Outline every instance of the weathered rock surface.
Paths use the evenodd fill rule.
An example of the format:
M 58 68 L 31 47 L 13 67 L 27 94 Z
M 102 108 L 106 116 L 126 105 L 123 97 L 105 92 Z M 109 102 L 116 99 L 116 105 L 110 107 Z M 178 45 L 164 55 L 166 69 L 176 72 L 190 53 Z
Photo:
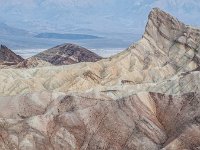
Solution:
M 48 62 L 54 65 L 65 65 L 74 64 L 80 62 L 94 62 L 99 60 L 102 59 L 101 57 L 94 53 L 88 50 L 87 49 L 77 45 L 73 44 L 63 44 L 47 50 L 38 54 L 34 56 L 33 57 L 33 58 L 37 58 L 44 61 Z
M 16 94 L 45 90 L 68 92 L 70 91 L 75 92 L 83 92 L 96 89 L 99 91 L 116 90 L 120 90 L 125 89 L 131 85 L 134 86 L 134 89 L 139 89 L 143 88 L 145 91 L 151 87 L 172 80 L 178 81 L 182 79 L 181 74 L 187 72 L 193 71 L 195 75 L 197 79 L 195 81 L 198 81 L 199 75 L 199 71 L 194 72 L 199 66 L 200 50 L 198 50 L 200 38 L 200 31 L 199 30 L 185 25 L 174 18 L 158 9 L 154 9 L 150 14 L 143 38 L 137 43 L 131 46 L 123 52 L 110 58 L 101 60 L 94 63 L 82 63 L 74 65 L 55 67 L 50 67 L 30 69 L 21 71 L 22 70 L 0 70 L 0 82 L 2 83 L 0 93 L 4 95 L 8 94 Z M 14 88 L 15 82 L 21 82 L 20 87 Z M 10 76 L 9 80 L 9 84 L 2 82 L 2 81 L 6 80 L 7 76 Z M 181 92 L 179 90 L 175 92 L 170 92 L 167 94 L 173 94 Z M 186 39 L 185 41 L 179 42 L 182 37 Z M 163 86 L 163 91 L 166 91 L 168 87 Z M 199 86 L 194 81 L 195 86 Z M 192 84 L 191 89 L 192 91 Z
M 41 67 L 48 66 L 52 66 L 52 64 L 46 61 L 44 61 L 40 59 L 33 57 L 26 59 L 23 61 L 19 63 L 14 67 L 17 68 L 28 68 Z
M 27 59 L 23 59 L 21 56 L 17 55 L 5 46 L 1 45 L 0 54 L 0 69 L 7 69 L 14 68 L 12 69 L 19 68 L 29 68 L 44 67 L 56 65 L 56 66 L 61 65 L 66 65 L 75 64 L 81 62 L 95 62 L 102 59 L 103 58 L 94 53 L 84 48 L 74 44 L 63 44 L 47 50 Z
M 0 69 L 0 148 L 5 150 L 9 149 L 32 150 L 95 150 L 99 149 L 114 150 L 157 150 L 161 149 L 166 150 L 200 149 L 200 48 L 200 30 L 194 28 L 183 24 L 173 17 L 166 13 L 158 9 L 153 9 L 149 16 L 149 19 L 142 39 L 137 43 L 130 46 L 127 50 L 112 57 L 95 62 L 83 62 L 78 64 L 25 69 Z
M 140 93 L 116 100 L 89 94 L 75 95 L 66 95 L 63 93 L 55 93 L 41 92 L 39 93 L 28 94 L 12 97 L 0 97 L 0 103 L 1 115 L 0 126 L 1 148 L 8 149 L 31 149 L 35 150 L 52 149 L 89 149 L 93 150 L 98 149 L 142 149 L 146 150 L 159 149 L 194 149 L 198 147 L 200 143 L 200 119 L 200 94 L 190 93 L 179 96 L 176 96 L 152 93 Z
M 5 46 L 3 45 L 1 45 L 0 48 L 0 57 L 1 65 L 13 65 L 18 63 L 24 60 L 21 56 L 17 55 L 12 51 Z

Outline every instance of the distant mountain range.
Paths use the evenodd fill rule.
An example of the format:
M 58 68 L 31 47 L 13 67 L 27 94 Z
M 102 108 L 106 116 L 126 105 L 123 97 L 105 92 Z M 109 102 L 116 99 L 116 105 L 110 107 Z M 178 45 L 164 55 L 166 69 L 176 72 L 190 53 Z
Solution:
M 112 33 L 114 34 L 106 33 L 94 35 L 93 36 L 94 31 L 90 30 L 90 34 L 85 34 L 80 31 L 82 30 L 75 30 L 69 31 L 71 32 L 67 34 L 53 33 L 47 33 L 49 32 L 39 33 L 31 32 L 26 30 L 13 27 L 4 23 L 0 23 L 0 40 L 1 44 L 7 45 L 9 47 L 13 49 L 41 49 L 52 47 L 55 45 L 58 45 L 64 43 L 75 43 L 83 46 L 97 49 L 102 48 L 124 48 L 131 44 L 133 38 L 135 42 L 136 40 L 140 38 L 140 35 L 136 35 L 131 33 L 127 34 L 128 33 Z M 80 33 L 82 34 L 77 34 Z
M 93 39 L 102 38 L 97 36 L 86 34 L 75 34 L 71 33 L 67 34 L 55 33 L 48 33 L 48 32 L 36 34 L 37 33 L 32 33 L 26 30 L 17 28 L 15 27 L 10 26 L 4 23 L 0 22 L 0 31 L 1 35 L 5 35 L 20 36 L 26 36 L 40 38 L 44 38 L 57 39 L 61 39 L 78 40 L 89 39 Z
M 14 27 L 12 27 L 4 23 L 0 22 L 0 33 L 1 35 L 5 35 L 20 36 L 31 36 L 32 35 L 31 32 L 21 29 Z
M 142 34 L 145 25 L 147 20 L 148 13 L 152 7 L 159 7 L 177 16 L 181 20 L 193 25 L 200 25 L 199 15 L 200 5 L 199 0 L 131 0 L 65 0 L 7 0 L 1 0 L 0 3 L 1 8 L 0 11 L 0 20 L 13 26 L 40 33 L 41 32 L 45 32 L 66 33 L 70 30 L 83 29 L 88 30 L 96 30 L 96 32 L 118 32 L 133 33 L 131 32 Z M 83 34 L 87 34 L 86 32 Z M 92 34 L 96 35 L 95 33 Z
M 90 39 L 95 39 L 100 38 L 100 37 L 92 35 L 82 34 L 68 34 L 52 33 L 41 33 L 37 35 L 34 37 L 39 38 L 44 38 L 59 39 L 64 39 L 75 40 Z
M 0 0 L 0 22 L 8 24 L 10 28 L 4 24 L 0 28 L 0 41 L 4 44 L 14 49 L 23 48 L 33 48 L 37 47 L 42 48 L 46 48 L 68 42 L 77 44 L 93 48 L 96 48 L 102 45 L 107 48 L 120 47 L 126 47 L 140 38 L 144 31 L 144 28 L 147 21 L 148 13 L 153 7 L 159 7 L 177 16 L 178 19 L 192 25 L 199 26 L 200 24 L 199 16 L 200 10 L 200 5 L 199 0 L 134 0 L 136 1 L 130 0 L 83 0 L 29 0 Z M 64 33 L 92 35 L 108 38 L 106 40 L 101 38 L 91 37 L 82 43 L 79 41 L 69 41 L 70 37 L 72 40 L 77 40 L 77 37 L 75 38 L 70 35 L 59 35 L 58 33 L 66 34 Z M 24 34 L 27 35 L 27 30 L 38 34 L 31 35 L 33 36 L 39 34 L 38 37 L 46 37 L 42 39 L 39 39 L 34 37 L 24 38 Z M 13 35 L 22 35 L 22 38 L 15 38 Z M 9 35 L 12 33 L 12 37 L 2 37 L 2 35 Z M 56 33 L 52 35 L 46 34 L 47 33 Z M 86 40 L 86 35 L 82 37 Z M 78 38 L 82 40 L 79 35 Z

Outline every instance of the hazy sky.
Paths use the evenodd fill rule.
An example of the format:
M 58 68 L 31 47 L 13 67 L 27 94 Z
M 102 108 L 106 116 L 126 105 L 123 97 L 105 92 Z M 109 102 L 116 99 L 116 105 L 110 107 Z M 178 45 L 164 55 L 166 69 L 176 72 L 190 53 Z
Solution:
M 142 33 L 144 29 L 149 11 L 154 7 L 159 7 L 167 11 L 186 23 L 198 26 L 200 25 L 200 0 L 0 0 L 0 22 L 4 22 L 11 26 L 28 30 L 34 32 L 57 32 L 61 33 L 66 32 L 100 33 L 137 33 Z

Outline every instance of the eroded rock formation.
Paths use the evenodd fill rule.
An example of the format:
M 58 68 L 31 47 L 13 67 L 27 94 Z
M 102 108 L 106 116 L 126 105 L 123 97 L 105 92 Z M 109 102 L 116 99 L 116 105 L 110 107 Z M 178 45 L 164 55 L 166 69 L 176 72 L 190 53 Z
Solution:
M 87 49 L 77 45 L 68 43 L 68 44 L 59 45 L 57 46 L 40 53 L 19 63 L 15 66 L 13 67 L 18 68 L 28 68 L 43 67 L 55 65 L 58 66 L 63 65 L 67 65 L 74 64 L 82 62 L 95 62 L 102 59 L 103 58 L 94 53 L 88 50 Z
M 47 50 L 38 54 L 34 56 L 33 57 L 33 58 L 37 58 L 44 61 L 48 62 L 54 65 L 65 65 L 74 64 L 80 62 L 94 62 L 99 60 L 102 59 L 101 57 L 94 53 L 88 50 L 87 49 L 77 45 L 73 44 L 63 44 Z
M 156 8 L 151 11 L 144 35 L 141 40 L 124 51 L 110 58 L 101 60 L 96 62 L 85 62 L 77 64 L 65 66 L 55 66 L 25 69 L 0 69 L 0 148 L 5 150 L 9 149 L 32 150 L 95 150 L 99 149 L 114 150 L 157 150 L 161 149 L 166 150 L 200 149 L 200 74 L 199 70 L 200 62 L 200 48 L 200 30 L 185 25 L 170 15 Z
M 23 61 L 24 60 L 21 56 L 17 55 L 12 51 L 10 49 L 3 45 L 1 45 L 0 48 L 0 65 L 6 65 L 4 66 L 9 65 L 7 66 L 12 65 L 14 65 L 18 63 Z

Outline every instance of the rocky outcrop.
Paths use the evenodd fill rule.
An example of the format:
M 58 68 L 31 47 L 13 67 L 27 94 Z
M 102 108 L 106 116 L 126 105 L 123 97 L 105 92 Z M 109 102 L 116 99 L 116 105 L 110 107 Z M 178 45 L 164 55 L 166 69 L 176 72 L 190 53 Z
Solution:
M 179 96 L 168 95 L 153 93 L 140 93 L 116 100 L 89 94 L 73 95 L 66 95 L 63 93 L 57 93 L 41 92 L 39 93 L 27 94 L 15 97 L 5 97 L 0 98 L 0 115 L 2 118 L 0 121 L 0 144 L 2 148 L 9 149 L 28 149 L 32 150 L 61 149 L 86 149 L 90 150 L 103 149 L 142 149 L 146 150 L 169 149 L 194 149 L 198 147 L 200 143 L 200 123 L 199 119 L 200 113 L 200 103 L 199 94 L 190 93 Z
M 34 57 L 33 57 L 26 59 L 23 61 L 19 63 L 14 67 L 17 68 L 30 68 L 41 67 L 48 66 L 52 66 L 52 64 L 48 62 L 44 61 Z
M 30 95 L 30 94 L 19 97 L 17 97 L 14 102 L 12 97 L 1 99 L 1 107 L 14 108 L 12 111 L 2 111 L 1 116 L 7 118 L 7 119 L 0 121 L 0 125 L 2 130 L 2 140 L 1 147 L 13 149 L 17 148 L 19 145 L 19 149 L 45 149 L 110 149 L 133 149 L 141 147 L 145 149 L 157 149 L 158 146 L 166 140 L 164 129 L 154 114 L 154 110 L 149 108 L 140 101 L 137 96 L 133 96 L 115 101 L 110 99 L 98 99 L 89 95 L 81 95 L 73 96 L 60 94 L 60 96 L 53 93 L 53 94 L 42 92 L 44 93 Z M 37 99 L 40 103 L 38 106 Z M 34 100 L 30 98 L 34 96 Z
M 192 27 L 185 25 L 170 15 L 156 8 L 151 11 L 144 35 L 140 41 L 132 45 L 126 50 L 110 58 L 101 60 L 96 62 L 84 62 L 76 64 L 63 66 L 50 66 L 38 68 L 22 69 L 0 69 L 0 149 L 11 149 L 49 150 L 54 149 L 59 150 L 63 149 L 72 150 L 95 150 L 99 149 L 130 150 L 134 149 L 139 150 L 167 150 L 200 149 L 200 92 L 199 51 L 200 31 Z M 52 54 L 47 51 L 47 54 L 42 54 L 41 58 L 51 58 Z M 50 63 L 63 62 L 61 58 L 57 59 L 49 59 L 54 61 Z
M 198 93 L 188 93 L 183 95 L 177 96 L 168 95 L 151 93 L 152 94 L 150 94 L 156 105 L 156 108 L 157 118 L 159 121 L 163 126 L 165 130 L 165 132 L 168 138 L 162 146 L 166 149 L 198 149 L 200 145 L 200 119 L 199 121 L 200 115 L 200 94 Z
M 3 45 L 1 45 L 0 48 L 0 57 L 1 65 L 11 65 L 16 64 L 24 60 L 21 56 L 17 55 L 12 51 L 5 46 Z
M 123 96 L 123 91 L 127 94 L 133 94 L 141 91 L 159 92 L 169 94 L 178 94 L 192 91 L 199 89 L 198 81 L 199 77 L 199 71 L 194 71 L 199 68 L 199 48 L 200 35 L 199 37 L 200 31 L 192 27 L 185 25 L 170 15 L 158 9 L 153 9 L 150 14 L 143 38 L 135 44 L 131 45 L 128 49 L 110 58 L 101 60 L 94 63 L 81 63 L 77 65 L 73 65 L 58 67 L 30 69 L 22 72 L 19 70 L 15 70 L 16 78 L 10 78 L 10 84 L 2 84 L 2 90 L 0 89 L 1 94 L 11 93 L 14 94 L 39 91 L 38 87 L 41 87 L 41 89 L 65 92 L 82 92 L 94 90 L 95 91 L 110 91 L 106 92 L 109 96 L 118 98 Z M 38 55 L 38 57 L 43 57 L 49 60 L 51 51 L 54 54 L 57 48 Z M 16 80 L 24 83 L 15 89 L 13 85 Z M 7 78 L 6 72 L 11 73 L 8 71 L 3 71 L 5 76 L 0 76 L 0 82 Z M 32 82 L 25 80 L 26 75 L 31 78 Z M 117 94 L 112 91 L 119 91 Z M 37 87 L 36 85 L 31 83 L 37 83 Z M 10 88 L 11 85 L 14 88 Z M 188 86 L 183 86 L 185 84 Z
M 77 63 L 82 62 L 95 62 L 102 59 L 103 58 L 94 53 L 84 48 L 74 44 L 63 44 L 47 50 L 25 60 L 12 67 L 13 68 L 27 68 L 44 67 L 56 65 L 56 66 L 61 65 L 68 65 Z M 9 67 L 2 67 L 0 66 L 2 68 L 11 68 Z
M 50 63 L 54 65 L 65 65 L 74 64 L 80 62 L 94 62 L 99 60 L 102 59 L 101 57 L 94 53 L 84 48 L 74 44 L 63 44 L 47 50 L 38 54 L 34 56 L 33 57 Z

